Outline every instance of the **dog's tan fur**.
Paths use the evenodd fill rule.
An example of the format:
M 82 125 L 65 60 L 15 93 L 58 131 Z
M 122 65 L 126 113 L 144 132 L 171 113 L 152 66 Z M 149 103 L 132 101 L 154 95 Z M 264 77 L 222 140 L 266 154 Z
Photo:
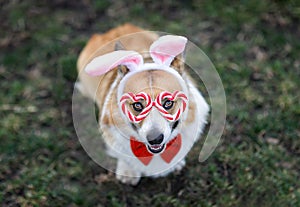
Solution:
M 106 96 L 112 83 L 115 79 L 117 75 L 118 70 L 113 70 L 107 73 L 102 76 L 94 77 L 90 76 L 83 71 L 85 65 L 91 61 L 95 57 L 111 52 L 115 50 L 115 40 L 123 35 L 122 42 L 123 46 L 128 50 L 133 50 L 138 52 L 142 54 L 148 51 L 150 44 L 158 37 L 153 33 L 148 33 L 142 36 L 137 33 L 145 31 L 131 24 L 124 24 L 107 32 L 103 34 L 94 34 L 89 41 L 81 53 L 78 60 L 77 65 L 79 76 L 80 81 L 85 85 L 86 89 L 86 94 L 92 98 L 94 98 L 97 92 L 96 98 L 97 97 L 96 101 L 98 106 L 102 106 Z M 101 80 L 101 90 L 97 90 L 99 84 Z M 131 34 L 130 36 L 126 37 L 127 34 Z M 140 44 L 136 44 L 137 41 Z M 105 78 L 102 77 L 105 76 Z
M 141 34 L 138 33 L 146 31 L 130 24 L 126 24 L 110 30 L 106 33 L 93 35 L 81 53 L 77 62 L 79 78 L 81 83 L 79 87 L 82 93 L 91 98 L 96 102 L 99 108 L 100 126 L 106 143 L 111 146 L 115 144 L 116 140 L 115 135 L 111 132 L 110 127 L 114 125 L 121 129 L 126 135 L 126 130 L 129 130 L 128 123 L 123 120 L 118 110 L 117 88 L 122 78 L 117 74 L 120 73 L 118 67 L 100 76 L 94 77 L 87 74 L 83 71 L 86 65 L 94 58 L 101 55 L 114 51 L 117 39 L 122 37 L 122 45 L 128 50 L 133 50 L 142 54 L 145 62 L 149 61 L 149 47 L 158 37 L 155 33 L 149 32 Z M 161 91 L 172 91 L 177 90 L 181 91 L 182 87 L 176 78 L 171 74 L 161 70 L 146 70 L 131 76 L 124 87 L 124 93 L 128 92 L 137 93 L 142 91 L 150 94 L 153 100 Z M 199 112 L 196 101 L 198 95 L 189 94 L 189 103 L 187 119 L 186 120 L 182 127 L 184 127 L 190 123 L 196 122 L 196 116 Z M 183 73 L 183 65 L 178 56 L 172 63 L 172 67 L 176 69 L 179 73 Z M 139 180 L 140 174 L 134 174 L 134 172 L 130 172 L 129 176 L 135 176 L 139 179 L 133 180 L 121 178 L 123 182 L 134 184 Z M 205 111 L 202 118 L 205 117 L 207 112 Z M 122 165 L 124 168 L 124 162 L 117 165 Z M 200 131 L 206 120 L 204 120 L 202 125 Z M 186 74 L 186 79 L 190 79 Z M 194 139 L 189 142 L 194 143 Z M 197 89 L 188 89 L 194 91 Z

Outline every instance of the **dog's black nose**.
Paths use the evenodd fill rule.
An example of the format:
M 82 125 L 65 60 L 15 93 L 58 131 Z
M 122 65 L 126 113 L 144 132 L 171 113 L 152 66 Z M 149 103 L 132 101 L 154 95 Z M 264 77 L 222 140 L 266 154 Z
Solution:
M 147 137 L 149 144 L 153 145 L 157 144 L 161 144 L 163 142 L 164 136 L 165 135 L 161 134 L 160 135 L 154 138 L 155 139 L 152 138 L 151 140 L 151 138 L 147 136 Z

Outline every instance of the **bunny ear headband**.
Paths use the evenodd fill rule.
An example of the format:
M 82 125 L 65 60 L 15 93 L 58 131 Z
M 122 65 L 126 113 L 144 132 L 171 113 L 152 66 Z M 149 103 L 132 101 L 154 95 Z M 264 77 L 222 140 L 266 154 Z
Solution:
M 155 63 L 144 63 L 142 55 L 134 51 L 120 50 L 109 53 L 95 58 L 85 67 L 85 71 L 92 76 L 98 76 L 106 73 L 118 66 L 123 65 L 127 67 L 130 72 L 139 71 L 146 69 L 154 68 L 159 69 L 164 69 L 168 68 L 175 57 L 184 51 L 187 42 L 187 38 L 180 36 L 169 35 L 165 35 L 154 41 L 150 47 L 150 54 L 154 62 Z
M 138 123 L 146 117 L 154 105 L 168 121 L 176 121 L 185 110 L 187 103 L 187 98 L 186 94 L 188 94 L 187 88 L 185 82 L 176 70 L 170 67 L 171 63 L 177 55 L 181 54 L 184 50 L 187 42 L 187 38 L 180 36 L 166 35 L 153 42 L 149 51 L 154 63 L 144 63 L 142 55 L 134 51 L 118 50 L 95 58 L 85 67 L 85 71 L 90 75 L 95 76 L 101 75 L 106 73 L 120 65 L 124 65 L 129 69 L 129 73 L 120 81 L 117 94 L 121 109 L 131 122 Z M 127 93 L 123 94 L 124 85 L 130 76 L 141 71 L 148 70 L 152 70 L 154 69 L 167 71 L 175 76 L 181 85 L 183 90 L 182 92 L 176 91 L 172 93 L 165 91 L 160 94 L 155 100 L 151 100 L 150 96 L 146 94 L 139 94 Z M 178 98 L 182 100 L 181 106 L 175 114 L 169 114 L 161 105 L 162 96 L 171 100 Z M 147 106 L 137 117 L 127 109 L 125 104 L 128 99 L 136 101 L 143 99 L 147 102 Z

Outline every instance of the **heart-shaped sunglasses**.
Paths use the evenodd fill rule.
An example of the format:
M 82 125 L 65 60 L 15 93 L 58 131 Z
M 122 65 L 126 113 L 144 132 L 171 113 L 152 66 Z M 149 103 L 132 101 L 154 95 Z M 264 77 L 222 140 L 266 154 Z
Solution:
M 122 111 L 128 118 L 132 123 L 138 123 L 145 119 L 150 112 L 152 107 L 156 107 L 163 117 L 169 121 L 173 122 L 179 120 L 180 116 L 185 110 L 187 105 L 188 99 L 184 93 L 180 91 L 176 91 L 172 93 L 164 91 L 157 95 L 157 96 L 153 101 L 150 95 L 144 92 L 136 94 L 130 92 L 123 94 L 120 100 L 121 107 Z M 181 99 L 181 104 L 178 108 L 176 112 L 170 115 L 169 111 L 173 106 L 176 99 Z M 131 104 L 133 108 L 139 114 L 135 115 L 128 108 L 126 103 L 130 99 L 133 103 Z M 144 107 L 141 101 L 143 101 L 146 103 Z

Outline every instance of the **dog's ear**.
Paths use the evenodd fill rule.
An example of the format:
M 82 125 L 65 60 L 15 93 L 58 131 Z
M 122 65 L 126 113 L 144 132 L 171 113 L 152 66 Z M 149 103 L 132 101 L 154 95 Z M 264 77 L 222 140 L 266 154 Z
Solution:
M 143 62 L 143 60 L 142 56 L 138 53 L 134 51 L 132 51 L 118 50 L 95 58 L 89 63 L 86 65 L 85 70 L 89 75 L 94 76 L 98 76 L 106 73 L 120 65 L 126 66 L 129 70 L 130 71 L 134 71 L 138 69 Z
M 171 63 L 171 68 L 175 69 L 178 73 L 179 71 L 179 74 L 183 74 L 185 66 L 185 51 L 175 57 Z
M 126 50 L 122 43 L 118 40 L 117 42 L 116 40 L 115 47 L 115 51 L 122 50 Z
M 127 74 L 129 71 L 129 70 L 126 66 L 122 65 L 118 65 L 120 66 L 117 66 L 118 70 L 119 73 L 123 75 Z M 120 40 L 118 40 L 117 42 L 116 40 L 115 47 L 115 51 L 122 50 L 126 50 L 126 49 L 123 44 L 122 44 Z
M 182 55 L 184 52 L 187 41 L 187 38 L 186 38 L 182 36 L 167 35 L 160 37 L 160 38 L 151 44 L 150 49 L 150 54 L 152 58 L 155 63 L 162 64 L 168 66 L 170 66 L 172 62 L 175 58 L 177 55 L 177 59 L 183 62 L 183 58 L 179 58 L 181 53 Z M 174 65 L 176 62 L 175 60 Z

